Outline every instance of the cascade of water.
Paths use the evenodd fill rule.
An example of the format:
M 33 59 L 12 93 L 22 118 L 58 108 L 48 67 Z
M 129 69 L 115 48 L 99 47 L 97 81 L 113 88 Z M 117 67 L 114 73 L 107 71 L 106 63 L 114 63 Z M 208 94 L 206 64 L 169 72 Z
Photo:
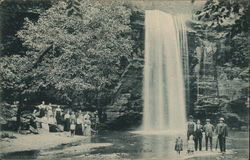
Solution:
M 144 105 L 143 126 L 145 131 L 156 130 L 168 130 L 183 131 L 185 128 L 186 119 L 185 94 L 185 89 L 183 71 L 183 51 L 187 51 L 187 46 L 186 33 L 178 33 L 186 31 L 183 28 L 183 23 L 179 23 L 182 21 L 176 21 L 175 17 L 169 14 L 156 10 L 146 10 L 145 27 L 145 55 L 144 78 Z
M 186 27 L 185 22 L 187 21 L 188 17 L 183 15 L 179 15 L 175 17 L 176 24 L 178 35 L 179 33 L 179 38 L 178 43 L 179 41 L 180 52 L 182 57 L 183 67 L 183 72 L 185 84 L 186 92 L 185 91 L 186 95 L 185 97 L 187 109 L 185 110 L 189 109 L 190 99 L 190 89 L 189 66 L 189 57 L 187 35 Z

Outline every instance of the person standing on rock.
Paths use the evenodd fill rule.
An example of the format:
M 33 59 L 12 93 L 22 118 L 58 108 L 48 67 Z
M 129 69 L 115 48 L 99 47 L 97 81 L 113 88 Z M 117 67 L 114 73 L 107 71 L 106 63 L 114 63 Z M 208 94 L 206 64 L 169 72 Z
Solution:
M 42 118 L 45 116 L 46 110 L 45 102 L 43 101 L 41 102 L 43 103 L 38 106 L 40 115 L 37 117 Z
M 228 135 L 228 128 L 226 124 L 224 122 L 224 118 L 221 118 L 220 117 L 219 122 L 216 127 L 216 130 L 215 131 L 218 136 L 219 143 L 220 147 L 220 151 L 223 153 L 227 152 L 226 151 L 226 138 Z
M 213 137 L 214 127 L 210 122 L 210 119 L 206 119 L 206 125 L 204 125 L 205 138 L 206 150 L 207 152 L 208 150 L 208 141 L 210 144 L 210 148 L 212 152 L 212 141 Z
M 203 128 L 204 127 L 200 124 L 200 120 L 197 120 L 197 123 L 195 129 L 196 127 L 195 132 L 195 151 L 197 151 L 199 145 L 199 151 L 203 150 L 202 149 L 202 138 L 203 134 L 202 136 Z
M 47 108 L 47 119 L 48 119 L 52 116 L 53 116 L 52 106 L 50 102 L 49 105 Z
M 194 137 L 194 133 L 196 125 L 194 121 L 193 120 L 193 116 L 191 115 L 190 114 L 189 119 L 187 126 L 187 137 L 188 141 L 190 137 L 192 134 Z
M 55 110 L 55 116 L 57 124 L 62 124 L 62 118 L 61 120 L 62 112 L 62 111 L 59 105 L 58 105 L 56 109 Z

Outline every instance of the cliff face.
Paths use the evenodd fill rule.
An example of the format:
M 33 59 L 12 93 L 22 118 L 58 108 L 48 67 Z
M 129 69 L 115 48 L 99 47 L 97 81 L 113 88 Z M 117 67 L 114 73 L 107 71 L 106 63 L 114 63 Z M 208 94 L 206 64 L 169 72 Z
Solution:
M 191 112 L 198 119 L 205 120 L 205 118 L 211 118 L 213 123 L 217 123 L 218 118 L 222 116 L 231 127 L 238 128 L 247 125 L 248 120 L 249 106 L 248 107 L 249 100 L 247 100 L 248 94 L 248 89 L 249 83 L 248 79 L 246 75 L 249 75 L 247 68 L 243 67 L 239 67 L 235 66 L 230 63 L 226 63 L 220 66 L 216 60 L 216 56 L 223 54 L 223 50 L 221 48 L 222 44 L 212 40 L 211 41 L 198 39 L 195 44 L 188 46 L 195 49 L 190 52 L 190 56 L 196 59 L 196 63 L 191 63 L 194 67 L 190 69 L 190 76 L 193 77 L 191 83 L 191 99 L 190 99 L 193 103 L 193 113 Z M 191 37 L 196 35 L 195 34 L 191 35 Z
M 142 95 L 143 85 L 143 63 L 144 63 L 143 59 L 137 59 L 127 66 L 126 70 L 121 77 L 120 81 L 118 85 L 115 90 L 115 95 L 112 104 L 106 107 L 107 121 L 107 123 L 110 129 L 119 129 L 128 128 L 131 126 L 137 126 L 141 124 L 142 117 L 143 103 Z

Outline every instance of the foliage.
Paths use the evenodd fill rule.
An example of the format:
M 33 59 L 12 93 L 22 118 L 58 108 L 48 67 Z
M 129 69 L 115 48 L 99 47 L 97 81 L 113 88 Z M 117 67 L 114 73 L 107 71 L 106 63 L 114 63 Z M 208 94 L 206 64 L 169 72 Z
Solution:
M 21 0 L 15 1 L 14 1 L 5 0 L 0 2 L 0 13 L 1 17 L 0 20 L 1 26 L 0 30 L 1 34 L 0 43 L 0 52 L 1 56 L 8 55 L 18 54 L 19 55 L 24 55 L 25 53 L 25 48 L 22 47 L 22 43 L 19 38 L 15 37 L 16 32 L 21 29 L 25 17 L 29 17 L 29 19 L 33 21 L 37 21 L 39 14 L 43 12 L 50 7 L 51 7 L 51 1 L 33 1 L 31 4 L 30 1 Z
M 249 4 L 242 2 L 232 2 L 224 0 L 214 1 L 216 0 L 208 0 L 202 10 L 196 12 L 195 17 L 196 17 L 198 21 L 203 21 L 202 25 L 207 29 L 215 30 L 217 31 L 221 31 L 227 28 L 231 30 L 231 32 L 228 32 L 226 36 L 231 36 L 231 37 L 240 32 L 249 30 L 248 29 L 248 21 L 246 21 L 246 17 L 249 12 L 248 10 L 248 6 L 243 6 Z
M 0 107 L 1 113 L 0 115 L 3 119 L 8 120 L 13 120 L 13 118 L 15 119 L 18 107 L 15 103 L 15 105 L 13 105 L 6 103 L 1 103 Z
M 112 88 L 122 72 L 120 61 L 122 56 L 129 60 L 131 59 L 133 44 L 130 34 L 131 30 L 129 26 L 130 22 L 131 10 L 126 7 L 121 3 L 117 2 L 106 2 L 98 1 L 92 2 L 89 0 L 76 2 L 69 7 L 69 2 L 60 1 L 45 12 L 41 14 L 36 24 L 26 18 L 23 29 L 17 32 L 17 36 L 24 42 L 23 45 L 29 49 L 24 57 L 6 57 L 2 65 L 4 74 L 1 76 L 4 80 L 3 89 L 10 89 L 8 83 L 15 83 L 14 90 L 24 89 L 22 94 L 30 94 L 40 92 L 52 91 L 52 96 L 63 103 L 71 103 L 76 97 L 81 98 L 88 92 L 92 92 L 104 88 Z M 37 67 L 26 73 L 28 67 L 32 66 L 34 62 L 41 56 L 39 51 L 51 45 L 54 46 L 42 58 Z M 14 82 L 10 80 L 6 76 L 13 76 Z M 19 83 L 15 76 L 21 76 Z M 18 64 L 22 63 L 20 69 Z
M 26 85 L 23 80 L 27 75 L 25 72 L 25 70 L 28 66 L 27 65 L 27 58 L 19 56 L 20 55 L 14 55 L 10 57 L 1 57 L 0 62 L 0 81 L 1 89 L 3 90 L 3 94 L 7 94 L 2 96 L 16 99 L 17 100 L 19 96 L 20 92 L 21 92 L 25 89 Z M 23 94 L 25 93 L 20 93 Z
M 204 84 L 206 92 L 200 95 L 196 103 L 197 107 L 196 110 L 205 110 L 205 112 L 218 113 L 222 114 L 228 121 L 228 122 L 237 121 L 235 124 L 243 120 L 241 119 L 247 116 L 244 114 L 240 114 L 240 111 L 246 110 L 246 97 L 248 97 L 248 93 L 243 91 L 247 87 L 249 86 L 249 49 L 250 47 L 248 34 L 249 30 L 249 22 L 248 18 L 250 11 L 250 6 L 248 1 L 244 1 L 208 0 L 207 1 L 203 8 L 195 13 L 194 18 L 191 23 L 191 26 L 195 33 L 197 42 L 196 43 L 197 48 L 195 53 L 198 60 L 198 76 L 205 76 L 199 80 L 199 83 Z M 212 86 L 207 85 L 207 83 L 216 84 Z M 203 73 L 203 70 L 207 71 L 207 73 Z M 237 102 L 237 106 L 232 102 Z M 219 111 L 214 111 L 213 109 L 217 109 Z M 213 94 L 209 92 L 213 90 Z M 209 99 L 205 98 L 209 96 Z M 220 112 L 219 109 L 223 109 Z
M 218 65 L 222 65 L 226 63 L 230 63 L 234 66 L 241 67 L 247 67 L 249 59 L 248 54 L 250 46 L 249 47 L 248 39 L 249 23 L 248 16 L 250 12 L 250 4 L 246 1 L 232 1 L 232 2 L 224 0 L 208 0 L 202 9 L 196 12 L 194 16 L 193 26 L 195 30 L 196 30 L 201 41 L 208 40 L 212 42 L 217 43 L 217 50 L 214 55 L 214 59 Z

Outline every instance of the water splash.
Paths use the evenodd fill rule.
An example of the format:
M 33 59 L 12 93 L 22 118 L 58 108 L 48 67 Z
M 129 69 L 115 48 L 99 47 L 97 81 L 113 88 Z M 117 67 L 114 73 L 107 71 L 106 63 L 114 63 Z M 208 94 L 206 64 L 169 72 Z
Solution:
M 185 97 L 185 93 L 182 58 L 183 57 L 181 53 L 183 42 L 183 37 L 181 39 L 179 33 L 180 23 L 175 23 L 177 22 L 174 16 L 157 10 L 146 10 L 145 27 L 145 54 L 144 77 L 144 102 L 143 125 L 144 131 L 152 131 L 159 130 L 157 131 L 168 130 L 179 131 L 183 132 L 185 130 L 186 116 Z M 181 35 L 186 37 L 186 33 Z

